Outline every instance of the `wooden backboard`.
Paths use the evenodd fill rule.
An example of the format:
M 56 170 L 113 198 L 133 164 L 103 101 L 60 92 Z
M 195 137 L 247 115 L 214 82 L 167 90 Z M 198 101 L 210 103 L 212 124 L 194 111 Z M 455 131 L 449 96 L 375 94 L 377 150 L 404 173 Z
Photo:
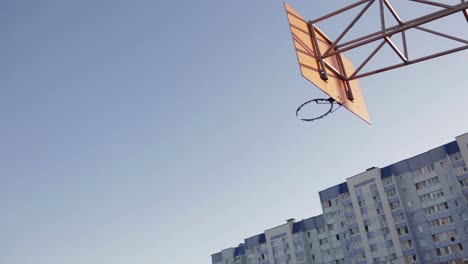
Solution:
M 349 100 L 346 94 L 346 84 L 344 80 L 329 70 L 327 70 L 328 80 L 324 80 L 320 77 L 319 70 L 319 64 L 311 37 L 311 30 L 308 23 L 290 6 L 286 3 L 284 3 L 287 16 L 302 76 L 311 82 L 329 96 L 341 104 L 350 111 L 365 121 L 370 124 L 371 122 L 359 84 L 357 80 L 350 80 L 349 85 L 351 88 L 355 100 Z M 315 28 L 318 45 L 321 52 L 327 51 L 331 44 L 330 40 L 317 28 Z M 350 61 L 345 56 L 341 55 L 341 59 L 343 63 L 344 69 L 340 71 L 341 75 L 346 76 L 345 71 L 347 74 L 354 72 L 354 67 Z M 326 57 L 325 61 L 336 69 L 341 69 L 336 56 Z

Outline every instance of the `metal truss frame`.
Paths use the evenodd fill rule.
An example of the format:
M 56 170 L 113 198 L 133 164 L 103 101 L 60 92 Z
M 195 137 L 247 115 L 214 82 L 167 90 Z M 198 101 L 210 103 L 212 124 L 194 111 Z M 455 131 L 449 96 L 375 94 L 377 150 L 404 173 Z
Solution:
M 323 80 L 327 80 L 327 70 L 329 70 L 338 76 L 347 83 L 351 80 L 369 76 L 378 73 L 413 64 L 463 50 L 468 49 L 468 40 L 426 28 L 422 25 L 453 14 L 459 12 L 463 14 L 468 22 L 468 2 L 461 0 L 461 4 L 449 5 L 427 0 L 409 0 L 417 3 L 439 7 L 441 10 L 407 21 L 403 21 L 399 16 L 388 0 L 362 0 L 319 18 L 309 21 L 312 42 L 315 47 L 316 57 L 318 61 L 320 70 L 320 76 Z M 417 58 L 410 59 L 406 37 L 406 31 L 410 29 L 414 29 L 452 40 L 464 45 Z M 344 67 L 338 70 L 324 59 L 334 56 L 340 61 L 340 54 L 376 41 L 380 41 L 379 45 L 372 51 L 360 65 L 356 65 L 354 72 L 348 73 L 343 71 Z M 379 7 L 381 27 L 379 31 L 341 43 L 342 39 L 363 15 L 374 3 L 378 3 Z M 316 23 L 320 22 L 349 10 L 361 6 L 363 8 L 336 39 L 332 41 L 321 31 L 316 27 Z M 365 72 L 360 72 L 363 68 L 380 50 L 385 44 L 389 45 L 401 60 L 401 62 L 388 66 Z M 316 32 L 332 44 L 326 51 L 319 51 L 317 42 L 318 40 Z M 384 14 L 386 8 L 396 21 L 397 25 L 388 27 L 386 26 Z M 400 50 L 391 39 L 392 36 L 401 33 L 403 50 Z M 353 95 L 349 86 L 347 92 L 348 99 L 353 100 Z

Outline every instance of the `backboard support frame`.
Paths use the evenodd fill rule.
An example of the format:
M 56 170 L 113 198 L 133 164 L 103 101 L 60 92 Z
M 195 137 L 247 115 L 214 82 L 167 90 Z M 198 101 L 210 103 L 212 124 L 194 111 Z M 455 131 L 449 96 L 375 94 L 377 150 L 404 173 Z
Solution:
M 342 32 L 326 51 L 317 56 L 319 63 L 325 65 L 324 70 L 331 69 L 331 65 L 326 62 L 325 59 L 332 56 L 336 56 L 343 53 L 371 43 L 377 41 L 381 41 L 377 47 L 371 52 L 361 64 L 357 65 L 356 70 L 348 75 L 341 76 L 347 81 L 357 79 L 390 70 L 417 63 L 463 50 L 468 49 L 468 40 L 460 38 L 441 32 L 422 27 L 422 25 L 442 18 L 458 12 L 462 13 L 468 21 L 468 2 L 461 0 L 460 4 L 453 5 L 442 4 L 434 1 L 418 0 L 410 0 L 412 2 L 439 7 L 443 9 L 405 22 L 401 19 L 388 0 L 362 0 L 358 2 L 313 20 L 308 21 L 313 29 L 317 23 L 325 20 L 352 9 L 365 5 L 362 9 L 346 27 Z M 434 35 L 452 40 L 464 44 L 464 45 L 454 48 L 412 59 L 409 58 L 409 52 L 406 37 L 406 32 L 410 29 L 416 29 Z M 381 30 L 340 44 L 341 40 L 364 14 L 375 2 L 379 2 L 379 9 L 381 21 Z M 364 67 L 380 50 L 385 44 L 389 45 L 402 62 L 361 73 L 360 72 Z M 393 17 L 399 23 L 396 26 L 386 27 L 384 12 L 386 7 Z M 402 33 L 402 41 L 403 51 L 400 50 L 390 38 L 398 33 Z M 312 38 L 316 38 L 316 34 L 312 34 Z

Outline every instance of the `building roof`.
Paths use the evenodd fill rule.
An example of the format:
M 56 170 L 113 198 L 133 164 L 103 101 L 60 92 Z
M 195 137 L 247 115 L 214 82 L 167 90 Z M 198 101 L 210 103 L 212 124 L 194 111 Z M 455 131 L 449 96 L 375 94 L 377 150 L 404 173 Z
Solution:
M 245 239 L 245 248 L 247 249 L 251 249 L 261 244 L 266 243 L 266 238 L 264 233 L 262 233 L 255 236 Z
M 456 141 L 454 141 L 439 147 L 433 149 L 426 152 L 390 165 L 382 169 L 381 178 L 385 178 L 394 175 L 399 175 L 403 174 L 407 172 L 413 171 L 432 164 L 437 161 L 445 159 L 446 155 L 450 155 L 460 151 L 460 149 Z
M 320 215 L 313 217 L 302 220 L 293 224 L 293 228 L 292 233 L 304 232 L 321 227 L 322 227 L 326 224 L 325 223 L 323 215 Z

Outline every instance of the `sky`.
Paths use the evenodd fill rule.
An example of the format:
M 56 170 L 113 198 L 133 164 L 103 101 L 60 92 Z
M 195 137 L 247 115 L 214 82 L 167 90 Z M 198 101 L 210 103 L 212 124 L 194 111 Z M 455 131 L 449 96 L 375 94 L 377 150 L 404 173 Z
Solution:
M 468 132 L 467 73 L 468 52 L 464 51 L 361 79 L 360 83 L 373 123 L 369 125 L 342 108 L 319 122 L 305 123 L 296 119 L 295 110 L 303 101 L 325 96 L 300 75 L 282 1 L 226 1 L 204 0 L 199 1 L 41 0 L 2 0 L 0 4 L 0 200 L 0 263 L 16 264 L 181 263 L 211 263 L 211 254 L 239 244 L 246 238 L 283 223 L 290 218 L 300 220 L 322 213 L 317 193 L 373 166 L 382 167 L 450 142 L 457 136 Z M 292 0 L 288 3 L 306 18 L 316 18 L 346 5 L 352 1 L 314 1 Z M 409 40 L 416 53 L 448 47 L 452 44 L 417 35 Z M 462 15 L 458 14 L 433 26 L 466 38 L 466 24 Z M 403 19 L 434 9 L 413 4 L 399 10 Z M 340 34 L 345 17 L 322 27 L 331 37 Z M 396 58 L 390 51 L 371 63 L 389 63 Z M 355 33 L 373 32 L 371 17 Z M 348 55 L 357 60 L 364 52 Z

